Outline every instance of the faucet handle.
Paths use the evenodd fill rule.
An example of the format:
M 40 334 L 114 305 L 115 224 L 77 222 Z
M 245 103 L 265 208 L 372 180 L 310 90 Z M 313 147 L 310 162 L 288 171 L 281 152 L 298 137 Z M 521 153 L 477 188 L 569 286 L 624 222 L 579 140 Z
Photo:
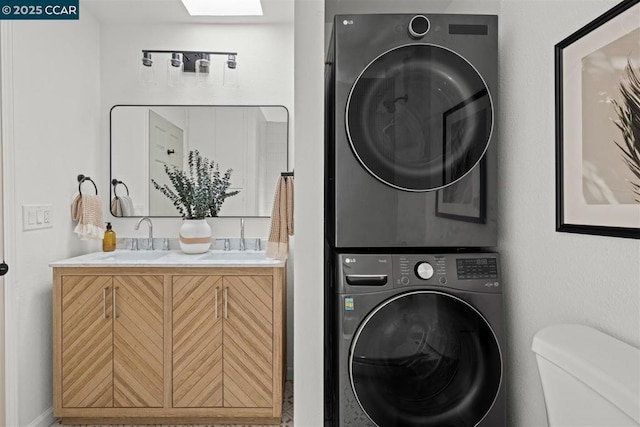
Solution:
M 229 251 L 230 249 L 230 241 L 227 237 L 227 239 L 224 239 L 224 249 L 225 251 Z
M 131 239 L 131 250 L 135 251 L 139 250 L 138 243 L 138 239 L 134 237 L 134 238 Z
M 169 238 L 164 238 L 163 241 L 163 250 L 167 251 L 170 250 Z
M 261 251 L 261 242 L 260 238 L 256 238 L 255 243 L 255 250 L 257 251 Z

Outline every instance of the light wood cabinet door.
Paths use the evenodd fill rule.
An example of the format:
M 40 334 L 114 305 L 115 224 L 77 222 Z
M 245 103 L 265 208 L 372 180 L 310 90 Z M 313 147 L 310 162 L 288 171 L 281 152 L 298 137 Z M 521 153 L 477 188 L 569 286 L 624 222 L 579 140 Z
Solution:
M 114 374 L 113 378 L 114 390 L 114 407 L 162 407 L 164 395 L 164 290 L 164 276 L 132 276 L 115 276 L 113 280 L 114 304 L 115 304 L 113 333 L 114 363 Z
M 113 366 L 111 284 L 113 278 L 106 276 L 62 276 L 62 282 L 61 337 L 62 335 L 61 358 L 62 406 L 69 408 L 79 407 L 88 408 L 107 408 L 113 406 Z
M 223 344 L 222 280 L 221 276 L 173 276 L 173 406 L 177 408 L 222 407 L 223 403 L 222 375 L 223 365 L 222 360 Z
M 261 408 L 272 407 L 273 401 L 273 289 L 271 276 L 225 276 L 223 280 L 224 291 L 223 363 L 224 407 L 251 408 Z

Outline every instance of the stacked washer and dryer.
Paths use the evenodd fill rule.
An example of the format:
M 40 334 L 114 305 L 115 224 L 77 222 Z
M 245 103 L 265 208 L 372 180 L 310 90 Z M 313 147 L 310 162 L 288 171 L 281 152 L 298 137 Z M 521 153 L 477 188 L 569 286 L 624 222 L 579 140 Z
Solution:
M 328 56 L 326 77 L 325 276 L 326 375 L 325 424 L 332 426 L 382 427 L 505 426 L 504 334 L 502 289 L 496 231 L 496 188 L 495 97 L 497 85 L 497 16 L 481 15 L 423 14 L 336 15 Z

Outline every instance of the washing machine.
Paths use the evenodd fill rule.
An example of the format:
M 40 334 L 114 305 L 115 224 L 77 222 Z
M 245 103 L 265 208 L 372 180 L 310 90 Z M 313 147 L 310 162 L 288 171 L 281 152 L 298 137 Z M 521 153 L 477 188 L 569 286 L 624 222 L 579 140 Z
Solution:
M 496 160 L 497 16 L 483 15 L 426 14 L 365 14 L 336 16 L 328 54 L 325 91 L 326 101 L 326 189 L 327 231 L 332 247 L 339 249 L 429 247 L 495 247 L 497 243 L 496 230 Z
M 503 297 L 498 253 L 457 253 L 448 254 L 337 254 L 336 323 L 336 376 L 337 411 L 333 425 L 344 427 L 396 427 L 506 427 L 505 399 Z

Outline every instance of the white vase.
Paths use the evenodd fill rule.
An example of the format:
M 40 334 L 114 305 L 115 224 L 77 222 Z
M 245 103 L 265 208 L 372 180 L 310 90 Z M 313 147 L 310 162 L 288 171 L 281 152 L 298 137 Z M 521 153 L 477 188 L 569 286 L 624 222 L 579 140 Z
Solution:
M 181 249 L 184 253 L 191 254 L 198 254 L 206 252 L 209 250 L 211 243 L 211 228 L 205 219 L 184 219 L 179 231 L 179 241 Z

